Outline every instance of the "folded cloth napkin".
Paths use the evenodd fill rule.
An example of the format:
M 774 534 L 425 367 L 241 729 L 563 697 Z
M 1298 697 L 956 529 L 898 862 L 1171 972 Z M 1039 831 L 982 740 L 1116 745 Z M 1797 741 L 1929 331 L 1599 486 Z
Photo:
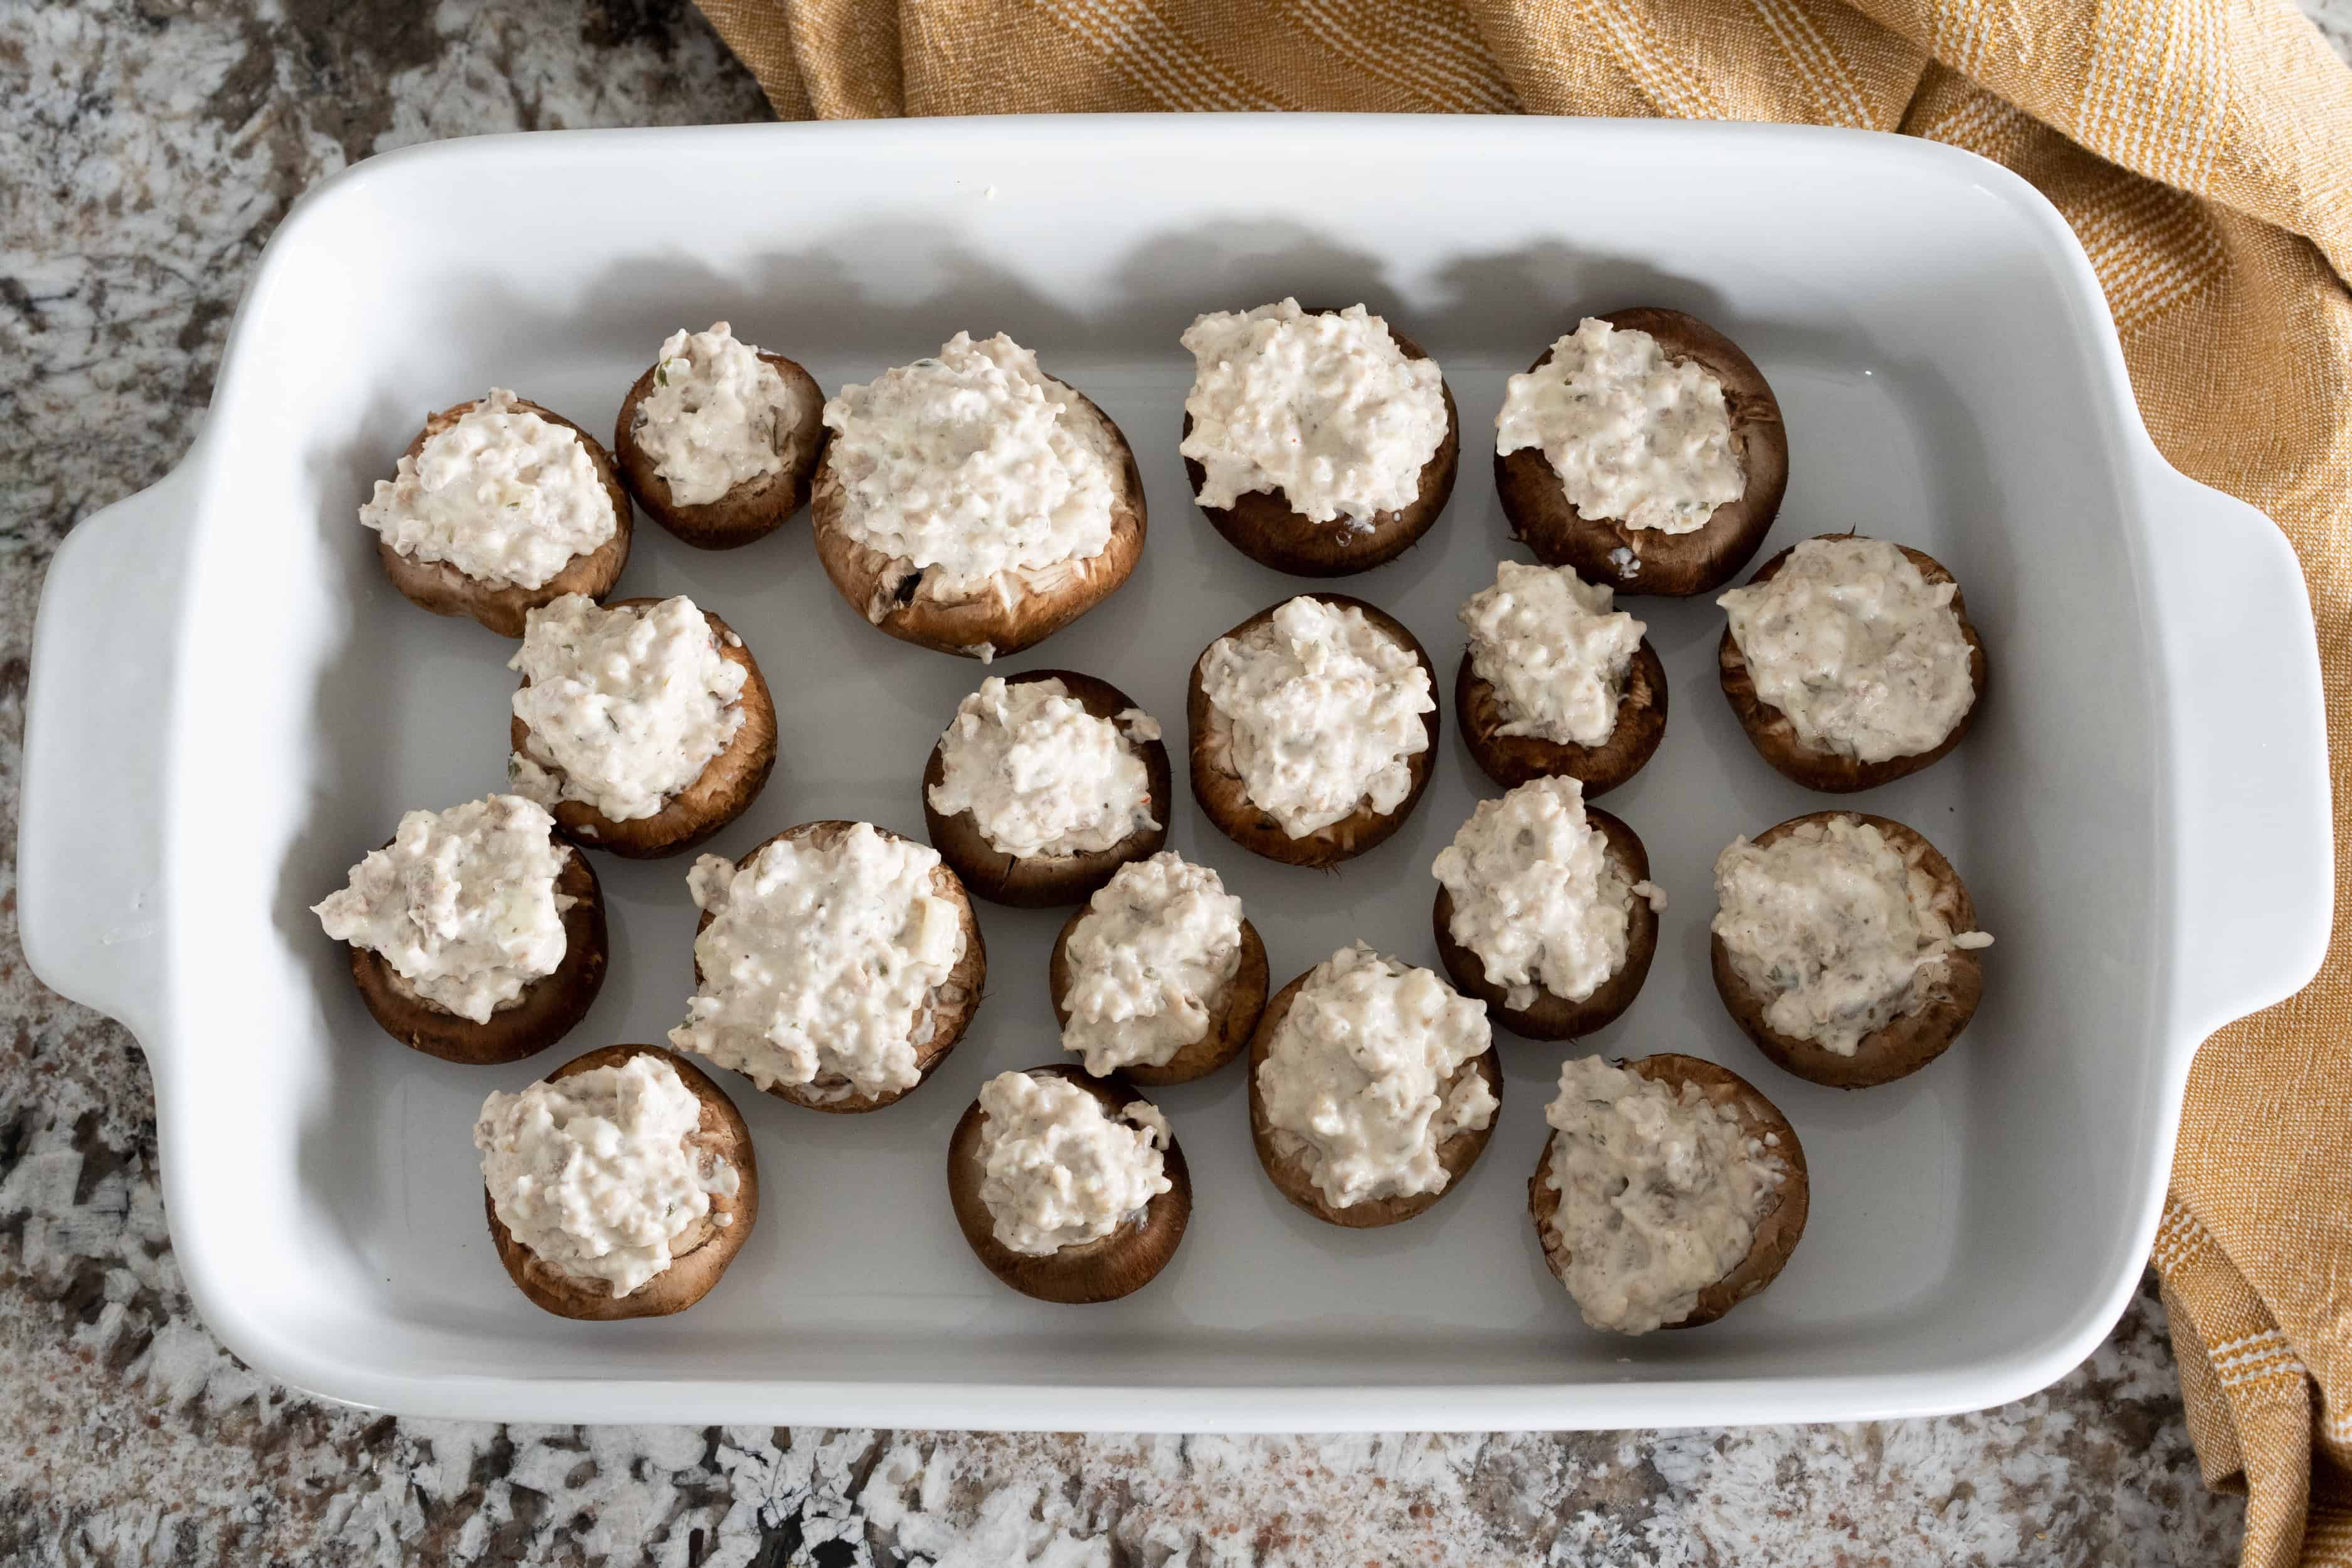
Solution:
M 2015 170 L 2048 195 L 2079 235 L 2106 292 L 2147 426 L 2175 466 L 2262 507 L 2294 540 L 2312 593 L 2326 681 L 2339 866 L 2352 857 L 2352 76 L 2284 0 L 698 0 L 784 117 L 1249 109 L 1524 112 L 1804 121 L 1904 132 L 1960 145 Z M 2352 914 L 2338 892 L 2336 948 L 2319 979 L 2297 998 L 2210 1040 L 2195 1068 L 2158 1248 L 2192 1435 L 2208 1482 L 2251 1494 L 2243 1562 L 2252 1568 L 2352 1562 L 2352 959 L 2342 938 Z

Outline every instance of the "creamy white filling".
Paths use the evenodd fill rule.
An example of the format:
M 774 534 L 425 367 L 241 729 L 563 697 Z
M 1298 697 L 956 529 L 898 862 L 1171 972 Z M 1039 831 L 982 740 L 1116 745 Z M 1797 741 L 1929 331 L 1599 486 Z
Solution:
M 1411 791 L 1410 758 L 1428 748 L 1423 716 L 1436 707 L 1428 674 L 1414 653 L 1352 607 L 1336 607 L 1302 595 L 1242 636 L 1219 638 L 1203 655 L 1200 667 L 1214 746 L 1225 751 L 1250 799 L 1296 839 L 1348 816 L 1367 804 L 1381 814 L 1396 809 Z
M 1633 889 L 1608 854 L 1608 838 L 1587 820 L 1580 783 L 1574 778 L 1552 776 L 1529 781 L 1496 799 L 1483 800 L 1433 866 L 1433 874 L 1452 897 L 1450 935 L 1479 958 L 1488 982 L 1505 988 L 1509 1007 L 1527 1009 L 1545 992 L 1572 1002 L 1584 1000 L 1617 973 L 1626 961 Z
M 1565 1062 L 1558 1097 L 1547 1107 L 1547 1121 L 1555 1129 L 1549 1173 L 1559 1195 L 1553 1220 L 1570 1252 L 1565 1284 L 1591 1327 L 1637 1334 L 1679 1321 L 1693 1311 L 1699 1293 L 1738 1265 L 1753 1246 L 1758 1223 L 1789 1173 L 1784 1161 L 1693 1084 L 1675 1089 L 1592 1057 Z
M 1309 313 L 1289 298 L 1249 311 L 1202 314 L 1181 336 L 1196 360 L 1196 376 L 1185 405 L 1192 425 L 1180 449 L 1204 470 L 1197 499 L 1203 507 L 1230 508 L 1243 492 L 1278 490 L 1291 510 L 1311 521 L 1368 531 L 1376 513 L 1405 508 L 1419 496 L 1421 470 L 1436 453 L 1448 429 L 1441 372 L 1433 361 L 1407 359 L 1383 321 L 1358 305 L 1334 314 Z
M 1115 1120 L 1088 1089 L 1056 1077 L 1006 1071 L 984 1083 L 978 1098 L 983 1115 L 978 1152 L 984 1172 L 981 1193 L 997 1242 L 1016 1253 L 1040 1257 L 1101 1239 L 1128 1224 L 1139 1221 L 1150 1201 L 1171 1189 L 1162 1152 L 1169 1137 L 1167 1124 L 1152 1107 L 1139 1104 Z
M 1469 634 L 1469 655 L 1475 674 L 1493 688 L 1505 720 L 1496 733 L 1586 746 L 1602 745 L 1613 734 L 1630 667 L 1646 629 L 1644 623 L 1613 608 L 1613 591 L 1608 584 L 1588 584 L 1570 568 L 1536 566 L 1503 560 L 1494 584 L 1464 604 L 1458 616 Z
M 889 371 L 869 384 L 847 385 L 824 407 L 823 422 L 835 433 L 827 460 L 844 483 L 843 529 L 856 542 L 922 572 L 918 595 L 944 601 L 969 598 L 1007 574 L 1034 573 L 1100 554 L 1109 542 L 1116 483 L 1108 431 L 1078 395 L 1041 372 L 1034 353 L 1001 334 L 979 343 L 961 331 L 934 357 Z
M 1942 742 L 1974 704 L 1970 651 L 1953 605 L 1956 584 L 1931 584 L 1897 546 L 1883 541 L 1848 536 L 1803 540 L 1769 581 L 1728 591 L 1718 597 L 1761 700 L 1784 713 L 1805 745 L 1871 763 L 1929 751 Z
M 915 1047 L 930 1034 L 936 994 L 962 955 L 965 942 L 957 905 L 931 889 L 937 852 L 856 823 L 830 845 L 783 839 L 767 844 L 745 869 L 713 855 L 698 858 L 688 881 L 697 905 L 715 917 L 694 943 L 703 978 L 683 1024 L 669 1032 L 670 1044 L 745 1074 L 759 1087 L 809 1085 L 829 1099 L 903 1090 L 921 1081 Z
M 564 799 L 584 802 L 615 823 L 652 816 L 693 782 L 730 744 L 744 721 L 740 700 L 745 668 L 722 657 L 709 621 L 691 599 L 678 595 L 651 606 L 605 609 L 583 595 L 567 595 L 528 613 L 522 647 L 508 664 L 527 680 L 511 699 L 512 710 L 530 728 L 524 750 L 511 753 L 508 771 L 516 791 L 550 807 Z
M 403 816 L 392 844 L 367 855 L 350 873 L 349 884 L 313 907 L 328 936 L 379 953 L 420 998 L 457 1016 L 480 1024 L 561 965 L 568 946 L 562 916 L 575 900 L 554 890 L 572 850 L 552 839 L 553 819 L 541 805 L 517 795 L 500 795 L 441 811 L 415 810 Z
M 1440 1145 L 1456 1133 L 1487 1127 L 1498 1102 L 1471 1062 L 1490 1048 L 1491 1034 L 1484 1005 L 1458 994 L 1428 969 L 1407 966 L 1356 943 L 1317 966 L 1296 994 L 1258 1068 L 1259 1095 L 1278 1152 L 1298 1162 L 1311 1183 L 1335 1208 L 1381 1198 L 1443 1192 L 1450 1178 L 1439 1161 Z
M 1718 858 L 1714 873 L 1719 907 L 1711 929 L 1724 942 L 1737 973 L 1769 999 L 1764 1016 L 1774 1030 L 1847 1057 L 1855 1054 L 1863 1038 L 1922 1005 L 1929 986 L 1945 974 L 1949 952 L 1990 946 L 1992 939 L 1981 931 L 1955 932 L 1936 902 L 1937 885 L 1916 852 L 1906 857 L 1874 826 L 1842 816 L 1801 824 L 1768 846 L 1737 838 Z
M 448 427 L 427 440 L 416 456 L 400 458 L 394 480 L 376 482 L 372 499 L 360 509 L 360 520 L 404 557 L 425 562 L 446 562 L 470 578 L 493 585 L 541 588 L 575 557 L 594 552 L 613 537 L 618 526 L 614 506 L 585 447 L 573 431 L 520 406 L 513 392 L 496 388 Z
M 799 459 L 794 437 L 803 414 L 791 383 L 752 346 L 734 339 L 730 324 L 721 321 L 704 332 L 675 331 L 662 345 L 650 391 L 639 403 L 631 432 L 679 507 L 715 502 L 743 485 L 785 470 Z
M 1102 1077 L 1129 1065 L 1160 1066 L 1209 1033 L 1212 1007 L 1240 966 L 1242 900 L 1227 893 L 1214 869 L 1185 861 L 1172 850 L 1163 852 L 1124 866 L 1092 898 L 1065 947 L 1069 980 L 1063 1003 L 1070 1016 L 1061 1034 L 1065 1048 L 1082 1056 L 1087 1072 Z
M 1718 506 L 1740 498 L 1747 480 L 1720 380 L 1696 362 L 1671 360 L 1654 335 L 1589 318 L 1554 343 L 1549 357 L 1532 371 L 1511 376 L 1497 423 L 1497 455 L 1531 447 L 1542 449 L 1572 504 L 1587 517 L 1676 534 L 1702 528 Z
M 929 793 L 929 805 L 944 816 L 969 811 L 990 847 L 1017 857 L 1066 855 L 1108 850 L 1136 832 L 1154 828 L 1148 771 L 1138 746 L 1159 734 L 1157 723 L 1132 709 L 1115 721 L 1092 716 L 1059 679 L 1012 683 L 992 676 L 960 703 L 956 717 L 940 741 L 943 777 Z
M 737 1193 L 740 1174 L 727 1160 L 688 1143 L 699 1126 L 700 1104 L 668 1061 L 641 1054 L 616 1067 L 597 1068 L 554 1081 L 537 1081 L 519 1093 L 491 1092 L 483 1104 L 473 1134 L 487 1189 L 499 1218 L 518 1241 L 548 1265 L 572 1276 L 607 1281 L 614 1298 L 629 1295 L 672 1266 L 672 1242 L 711 1210 L 710 1197 Z M 728 1225 L 733 1216 L 720 1214 L 713 1223 Z

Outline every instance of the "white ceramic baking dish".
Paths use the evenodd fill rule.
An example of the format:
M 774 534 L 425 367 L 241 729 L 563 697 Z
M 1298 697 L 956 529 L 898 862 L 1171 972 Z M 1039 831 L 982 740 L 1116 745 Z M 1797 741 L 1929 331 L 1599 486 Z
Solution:
M 127 1022 L 152 1060 L 167 1201 L 179 1262 L 205 1321 L 257 1368 L 336 1399 L 439 1416 L 1134 1429 L 1606 1426 L 1888 1416 L 1985 1405 L 2041 1387 L 2086 1355 L 2118 1314 L 2151 1241 L 2190 1053 L 2212 1027 L 2287 995 L 2314 973 L 2327 935 L 2332 860 L 2315 636 L 2294 556 L 2265 518 L 2168 468 L 2144 434 L 2096 280 L 2055 211 L 2010 174 L 1956 151 L 1891 136 L 1754 127 L 1524 120 L 1237 117 L 789 126 L 486 138 L 373 159 L 300 203 L 272 243 L 234 330 L 205 434 L 173 476 L 79 527 L 54 563 L 36 637 L 20 856 L 26 950 L 47 983 Z M 1108 677 L 1179 729 L 1187 666 L 1209 638 L 1297 586 L 1221 543 L 1192 507 L 1175 451 L 1192 314 L 1286 295 L 1386 310 L 1441 360 L 1460 403 L 1466 457 L 1450 512 L 1403 562 L 1341 584 L 1402 616 L 1450 675 L 1461 641 L 1454 608 L 1509 552 L 1484 454 L 1504 382 L 1585 310 L 1659 302 L 1706 316 L 1753 353 L 1786 405 L 1794 475 L 1773 541 L 1852 527 L 1925 546 L 1957 570 L 1992 653 L 1991 695 L 1955 757 L 1857 803 L 1914 823 L 1952 856 L 1994 934 L 1985 1005 L 1956 1050 L 1909 1081 L 1847 1096 L 1779 1073 L 1738 1036 L 1707 979 L 1708 866 L 1729 838 L 1821 805 L 1754 757 L 1716 690 L 1712 605 L 1638 603 L 1672 676 L 1672 723 L 1658 759 L 1608 805 L 1643 833 L 1673 902 L 1645 994 L 1586 1050 L 1697 1052 L 1747 1073 L 1794 1119 L 1813 1166 L 1811 1230 L 1778 1285 L 1716 1327 L 1628 1341 L 1586 1331 L 1538 1259 L 1523 1206 L 1561 1049 L 1511 1041 L 1501 1129 L 1459 1193 L 1394 1231 L 1342 1233 L 1292 1210 L 1251 1157 L 1240 1070 L 1164 1094 L 1196 1175 L 1194 1227 L 1166 1276 L 1124 1303 L 1067 1310 L 1012 1296 L 966 1253 L 942 1189 L 947 1133 L 985 1075 L 1055 1057 L 1044 963 L 1060 915 L 983 910 L 993 982 L 971 1035 L 931 1085 L 879 1116 L 813 1116 L 727 1082 L 753 1125 L 767 1185 L 760 1226 L 720 1289 L 683 1318 L 604 1327 L 551 1319 L 510 1288 L 485 1237 L 469 1125 L 478 1100 L 601 1042 L 656 1039 L 682 1013 L 694 917 L 678 864 L 601 863 L 617 953 L 602 1001 L 572 1039 L 526 1067 L 462 1069 L 402 1050 L 372 1026 L 308 910 L 408 806 L 451 805 L 502 784 L 510 643 L 410 607 L 384 582 L 353 509 L 431 408 L 507 384 L 600 429 L 667 331 L 715 320 L 803 361 L 828 388 L 930 351 L 956 329 L 1008 330 L 1104 405 L 1135 442 L 1152 506 L 1150 547 L 1123 592 L 1008 669 L 1065 664 Z M 703 556 L 642 523 L 625 592 L 691 592 L 742 630 L 780 696 L 783 759 L 763 799 L 714 847 L 734 855 L 794 820 L 853 816 L 920 834 L 916 780 L 935 734 L 982 670 L 874 633 L 826 585 L 799 523 L 749 551 Z M 1428 963 L 1429 862 L 1486 787 L 1460 749 L 1450 713 L 1435 784 L 1397 839 L 1332 877 L 1254 861 L 1181 803 L 1172 843 L 1223 870 L 1267 938 L 1277 984 L 1352 937 Z

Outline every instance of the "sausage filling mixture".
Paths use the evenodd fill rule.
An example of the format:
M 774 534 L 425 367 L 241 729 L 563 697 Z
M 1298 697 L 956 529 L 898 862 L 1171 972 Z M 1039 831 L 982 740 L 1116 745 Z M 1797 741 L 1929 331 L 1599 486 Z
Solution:
M 800 458 L 794 443 L 803 411 L 793 387 L 777 368 L 761 358 L 757 348 L 734 339 L 729 322 L 720 321 L 704 332 L 676 331 L 662 343 L 650 392 L 640 401 L 630 432 L 668 488 L 672 504 L 697 507 L 719 500 L 740 487 L 790 468 Z
M 1584 747 L 1605 744 L 1615 731 L 1628 672 L 1646 629 L 1645 623 L 1613 608 L 1613 590 L 1607 584 L 1588 584 L 1570 567 L 1550 568 L 1507 561 L 1499 563 L 1496 583 L 1464 604 L 1458 616 L 1469 633 L 1469 653 L 1474 673 L 1493 687 L 1505 721 L 1495 732 Z
M 945 816 L 969 811 L 990 847 L 1018 858 L 1091 853 L 1109 849 L 1135 833 L 1154 828 L 1148 770 L 1137 746 L 1160 738 L 1160 724 L 1139 710 L 1127 710 L 1115 721 L 1093 716 L 1058 678 L 1012 684 L 992 676 L 961 702 L 940 743 L 943 778 L 929 791 L 929 805 Z

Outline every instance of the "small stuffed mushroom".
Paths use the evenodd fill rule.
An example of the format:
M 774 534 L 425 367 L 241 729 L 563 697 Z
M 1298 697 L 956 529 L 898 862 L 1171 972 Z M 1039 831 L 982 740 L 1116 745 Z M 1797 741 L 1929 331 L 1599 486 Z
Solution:
M 827 434 L 821 418 L 824 399 L 814 379 L 795 362 L 736 340 L 724 321 L 701 332 L 677 331 L 665 341 L 656 360 L 630 388 L 617 416 L 614 450 L 624 484 L 651 517 L 685 543 L 709 551 L 736 548 L 771 533 L 805 503 Z
M 1499 1110 L 1502 1084 L 1484 1006 L 1454 992 L 1432 971 L 1403 964 L 1356 943 L 1290 982 L 1268 1003 L 1250 1046 L 1249 1105 L 1254 1145 L 1266 1174 L 1286 1199 L 1318 1219 L 1350 1229 L 1381 1226 L 1412 1219 L 1456 1186 L 1485 1147 Z
M 1165 850 L 1123 868 L 1060 929 L 1052 951 L 1049 971 L 1051 994 L 1065 1048 L 1081 1056 L 1088 1073 L 1154 1087 L 1193 1081 L 1225 1065 L 1245 1047 L 1265 1005 L 1269 975 L 1265 944 L 1215 871 Z
M 693 1306 L 715 1286 L 747 1240 L 759 1213 L 759 1175 L 750 1131 L 735 1107 L 707 1075 L 671 1051 L 625 1044 L 587 1052 L 517 1094 L 491 1093 L 473 1132 L 482 1163 L 488 1225 L 500 1261 L 517 1286 L 536 1306 L 567 1319 L 604 1321 L 670 1315 Z
M 549 806 L 561 831 L 575 842 L 634 859 L 673 855 L 697 845 L 740 816 L 763 788 L 776 759 L 776 717 L 769 689 L 749 649 L 723 619 L 684 597 L 625 599 L 602 607 L 583 596 L 570 595 L 530 613 L 522 647 L 509 664 L 523 679 L 510 703 L 509 773 L 515 790 Z
M 1586 580 L 1627 593 L 1685 596 L 1707 592 L 1730 580 L 1759 548 L 1778 512 L 1788 478 L 1788 446 L 1781 413 L 1768 382 L 1745 353 L 1714 328 L 1679 311 L 1643 307 L 1585 319 L 1510 384 L 1497 422 L 1496 479 L 1511 531 L 1548 564 L 1573 566 Z
M 975 1255 L 1003 1283 L 1033 1299 L 1065 1304 L 1088 1304 L 1121 1299 L 1149 1284 L 1169 1262 L 1187 1228 L 1192 1202 L 1188 1167 L 1165 1118 L 1130 1088 L 1086 1075 L 1071 1065 L 1055 1065 L 1000 1074 L 987 1082 L 953 1131 L 947 1157 L 948 1187 L 958 1223 Z
M 1980 952 L 1993 939 L 1978 929 L 1969 893 L 1948 859 L 1914 829 L 1886 818 L 1840 811 L 1800 816 L 1726 848 L 1715 866 L 1718 910 L 1712 922 L 1712 970 L 1718 992 L 1733 1017 L 1764 1054 L 1795 1075 L 1832 1087 L 1857 1089 L 1885 1083 L 1922 1068 L 1949 1047 L 1973 1016 L 1984 986 Z
M 1252 616 L 1210 645 L 1192 667 L 1188 697 L 1189 749 L 1192 794 L 1213 823 L 1242 847 L 1282 863 L 1326 868 L 1363 853 L 1390 837 L 1409 816 L 1428 784 L 1439 732 L 1434 673 L 1423 646 L 1403 625 L 1371 605 L 1343 595 L 1303 595 Z
M 1698 1058 L 1664 1054 L 1612 1064 L 1597 1057 L 1570 1059 L 1562 1067 L 1559 1093 L 1546 1110 L 1552 1131 L 1528 1184 L 1529 1211 L 1548 1267 L 1568 1289 L 1590 1327 L 1631 1334 L 1706 1325 L 1763 1289 L 1778 1277 L 1801 1237 L 1809 1210 L 1809 1171 L 1795 1131 L 1779 1109 L 1737 1074 Z
M 1253 310 L 1202 315 L 1181 337 L 1196 362 L 1196 379 L 1187 398 L 1181 451 L 1196 502 L 1222 536 L 1256 562 L 1297 575 L 1332 577 L 1363 571 L 1395 559 L 1429 531 L 1450 498 L 1458 466 L 1459 428 L 1454 402 L 1438 367 L 1417 343 L 1361 307 L 1310 311 L 1287 299 Z
M 585 1016 L 601 987 L 608 963 L 607 931 L 598 882 L 584 856 L 556 835 L 553 818 L 534 801 L 505 794 L 440 811 L 415 810 L 404 816 L 394 838 L 352 868 L 348 885 L 312 908 L 329 937 L 350 943 L 352 978 L 370 1013 L 391 1036 L 415 1049 L 459 1064 L 493 1065 L 519 1061 L 556 1043 Z
M 1495 584 L 1473 596 L 1459 612 L 1470 636 L 1454 687 L 1456 714 L 1466 746 L 1484 773 L 1507 789 L 1549 774 L 1580 779 L 1586 799 L 1599 796 L 1629 780 L 1655 753 L 1665 727 L 1669 698 L 1664 668 L 1640 620 L 1612 607 L 1613 591 L 1606 584 L 1586 584 L 1570 567 L 1543 567 L 1500 562 Z
M 1584 806 L 1576 779 L 1548 776 L 1516 788 L 1498 800 L 1483 801 L 1432 868 L 1439 883 L 1432 920 L 1441 961 L 1457 989 L 1486 1004 L 1496 1018 L 1513 1032 L 1538 1040 L 1564 1040 L 1593 1032 L 1622 1015 L 1642 988 L 1655 952 L 1664 892 L 1649 880 L 1647 854 L 1634 831 L 1610 813 Z
M 684 1023 L 669 1031 L 670 1045 L 745 1075 L 761 1090 L 807 1109 L 835 1113 L 866 1112 L 895 1103 L 935 1071 L 963 1035 L 984 993 L 987 953 L 969 898 L 934 850 L 862 822 L 823 820 L 793 826 L 734 863 L 709 854 L 698 858 L 688 880 L 701 912 L 695 946 L 696 991 Z
M 831 435 L 814 476 L 811 504 L 816 552 L 829 577 L 850 605 L 887 634 L 921 646 L 985 660 L 1027 648 L 1090 609 L 1127 580 L 1147 533 L 1144 489 L 1130 447 L 1114 422 L 1080 393 L 1040 370 L 1035 354 L 1002 334 L 978 343 L 961 331 L 938 354 L 887 372 L 870 384 L 845 387 L 823 408 Z
M 1082 902 L 1124 865 L 1156 854 L 1166 841 L 1171 806 L 1171 771 L 1159 723 L 1109 683 L 1076 672 L 1046 669 L 1008 678 L 991 677 L 963 700 L 930 753 L 923 777 L 924 811 L 929 837 L 946 863 L 974 894 L 1015 908 Z
M 378 556 L 392 583 L 411 601 L 438 615 L 469 616 L 502 637 L 521 637 L 528 610 L 571 593 L 600 600 L 611 592 L 628 557 L 634 515 L 612 459 L 599 442 L 572 422 L 509 391 L 493 388 L 487 397 L 462 403 L 433 415 L 399 460 L 394 479 L 378 482 L 359 520 L 378 533 Z
M 1723 692 L 1759 754 L 1782 773 L 1817 791 L 1847 793 L 1877 786 L 1921 770 L 1948 753 L 1967 733 L 1987 682 L 1987 658 L 1955 578 L 1938 561 L 1910 547 L 1849 534 L 1804 540 L 1767 562 L 1746 585 L 1719 596 L 1729 620 L 1717 648 Z

